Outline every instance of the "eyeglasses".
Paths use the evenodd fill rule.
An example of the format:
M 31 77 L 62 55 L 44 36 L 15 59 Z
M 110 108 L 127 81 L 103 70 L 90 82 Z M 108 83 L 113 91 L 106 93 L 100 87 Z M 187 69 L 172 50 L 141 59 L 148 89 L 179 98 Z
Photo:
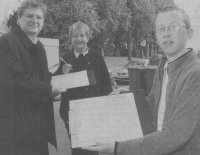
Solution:
M 171 25 L 167 26 L 160 25 L 156 26 L 156 32 L 160 33 L 161 34 L 165 32 L 167 28 L 168 32 L 169 32 L 173 33 L 178 31 L 182 28 L 186 28 L 186 26 L 180 25 Z

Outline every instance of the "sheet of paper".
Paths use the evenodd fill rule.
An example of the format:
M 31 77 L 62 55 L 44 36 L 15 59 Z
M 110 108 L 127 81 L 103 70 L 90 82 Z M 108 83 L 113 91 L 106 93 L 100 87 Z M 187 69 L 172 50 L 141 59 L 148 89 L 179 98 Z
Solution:
M 127 93 L 125 94 L 113 95 L 109 96 L 97 97 L 70 101 L 69 122 L 72 148 L 90 146 L 95 145 L 95 141 L 101 140 L 106 141 L 126 140 L 131 139 L 138 138 L 143 136 L 136 107 L 133 94 L 131 93 Z
M 56 71 L 59 66 L 59 39 L 45 38 L 39 38 L 40 40 L 43 44 L 46 51 L 46 54 L 48 63 L 48 67 L 50 72 L 53 73 Z
M 85 86 L 91 85 L 90 84 L 87 72 L 86 70 L 83 71 L 77 72 L 66 74 L 54 76 L 52 78 L 52 82 L 51 80 L 52 85 L 54 85 L 60 88 L 66 89 Z

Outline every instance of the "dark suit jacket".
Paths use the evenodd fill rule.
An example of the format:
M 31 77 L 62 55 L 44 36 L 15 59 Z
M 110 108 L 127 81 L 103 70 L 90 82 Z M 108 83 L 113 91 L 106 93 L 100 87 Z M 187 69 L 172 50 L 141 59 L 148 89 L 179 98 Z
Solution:
M 22 30 L 16 30 L 18 31 L 7 33 L 0 38 L 0 68 L 1 72 L 0 77 L 0 154 L 4 155 L 13 155 L 11 154 L 20 155 L 26 154 L 43 155 L 48 154 L 48 148 L 47 143 L 48 141 L 55 145 L 56 145 L 53 111 L 53 104 L 51 94 L 50 75 L 48 71 L 46 55 L 43 45 L 39 41 L 35 46 Z
M 85 55 L 85 63 L 83 64 L 77 59 L 72 51 L 71 51 L 62 58 L 69 64 L 71 64 L 72 68 L 71 72 L 75 72 L 83 70 L 93 71 L 95 76 L 96 84 L 96 85 L 89 86 L 77 88 L 69 89 L 65 94 L 64 92 L 62 98 L 61 102 L 61 106 L 60 110 L 61 116 L 66 123 L 67 125 L 68 123 L 68 112 L 67 114 L 69 107 L 69 100 L 73 100 L 78 99 L 92 97 L 107 95 L 112 91 L 112 88 L 109 74 L 104 60 L 102 56 L 94 51 L 90 50 L 89 49 L 88 54 Z M 58 69 L 56 73 L 57 74 L 63 74 L 62 70 L 62 66 L 65 64 L 62 61 L 61 64 Z

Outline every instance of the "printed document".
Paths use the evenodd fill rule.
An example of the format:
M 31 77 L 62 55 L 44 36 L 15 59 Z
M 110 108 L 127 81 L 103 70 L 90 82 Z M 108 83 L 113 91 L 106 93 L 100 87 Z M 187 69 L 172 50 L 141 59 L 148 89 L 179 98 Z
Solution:
M 90 146 L 95 145 L 95 141 L 116 141 L 132 139 L 142 137 L 143 135 L 138 115 L 133 94 L 134 93 L 125 93 L 127 94 L 109 95 L 111 96 L 96 97 L 77 100 L 70 101 L 69 119 L 69 123 L 71 138 L 71 142 L 72 148 Z
M 55 85 L 60 88 L 67 89 L 71 88 L 87 86 L 93 84 L 95 84 L 96 83 L 95 78 L 93 72 L 84 70 L 84 71 L 77 72 L 66 74 L 54 76 L 52 78 L 52 82 L 51 80 L 52 85 Z

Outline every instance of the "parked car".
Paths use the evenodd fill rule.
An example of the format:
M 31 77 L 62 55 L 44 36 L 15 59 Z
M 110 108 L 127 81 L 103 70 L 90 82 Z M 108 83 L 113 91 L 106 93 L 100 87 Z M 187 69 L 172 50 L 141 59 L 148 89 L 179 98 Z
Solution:
M 128 63 L 123 66 L 120 67 L 118 66 L 113 67 L 109 69 L 109 71 L 112 76 L 118 84 L 129 84 L 129 79 L 128 68 L 131 66 L 137 65 L 142 66 L 147 66 L 149 62 L 149 59 L 133 58 L 128 62 Z

